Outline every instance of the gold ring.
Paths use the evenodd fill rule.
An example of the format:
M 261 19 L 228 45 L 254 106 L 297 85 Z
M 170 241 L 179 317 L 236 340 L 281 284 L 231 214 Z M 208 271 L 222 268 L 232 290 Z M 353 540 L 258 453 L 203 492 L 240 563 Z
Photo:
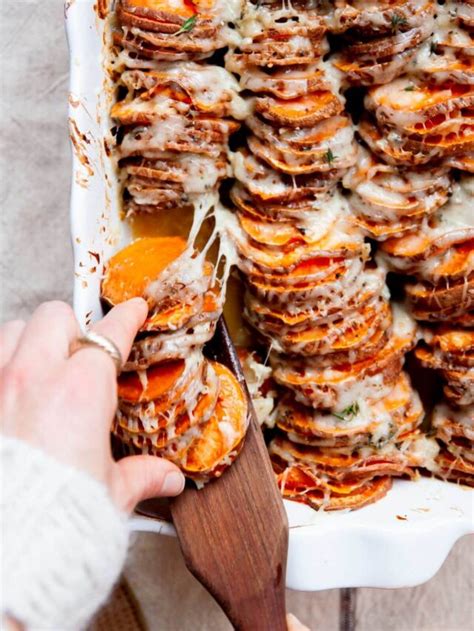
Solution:
M 71 343 L 70 350 L 70 356 L 82 349 L 89 347 L 95 347 L 105 352 L 113 361 L 118 375 L 121 372 L 124 362 L 122 355 L 116 344 L 106 337 L 89 330 L 85 332 Z

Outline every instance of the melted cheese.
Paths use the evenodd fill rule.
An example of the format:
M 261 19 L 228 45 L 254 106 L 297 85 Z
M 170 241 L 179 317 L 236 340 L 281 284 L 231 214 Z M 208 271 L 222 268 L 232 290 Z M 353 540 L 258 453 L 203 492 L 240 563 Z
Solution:
M 149 77 L 148 83 L 151 88 L 156 82 L 164 84 L 173 79 L 188 92 L 198 108 L 204 111 L 213 109 L 222 104 L 227 105 L 228 113 L 234 118 L 241 120 L 245 118 L 248 113 L 248 109 L 245 100 L 239 96 L 240 87 L 234 76 L 224 68 L 213 65 L 204 65 L 190 62 L 182 63 L 164 63 L 160 65 L 159 71 L 154 74 L 159 77 L 156 81 L 153 74 Z M 133 85 L 135 81 L 133 72 L 128 71 L 122 74 L 124 85 Z M 144 103 L 153 103 L 153 107 L 157 107 L 157 103 L 160 99 L 160 94 Z M 143 80 L 146 87 L 147 81 L 146 74 Z

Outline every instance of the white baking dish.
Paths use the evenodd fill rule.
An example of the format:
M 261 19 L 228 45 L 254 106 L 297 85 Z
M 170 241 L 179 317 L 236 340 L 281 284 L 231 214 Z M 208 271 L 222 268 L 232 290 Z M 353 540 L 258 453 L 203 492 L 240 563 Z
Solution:
M 465 488 L 432 479 L 422 479 L 417 482 L 396 481 L 394 487 L 383 500 L 357 511 L 331 514 L 317 513 L 308 507 L 285 501 L 290 523 L 290 544 L 287 577 L 287 587 L 302 590 L 318 590 L 332 588 L 365 586 L 390 588 L 415 585 L 428 580 L 437 572 L 456 540 L 467 533 L 474 532 L 474 492 Z M 100 316 L 99 287 L 103 261 L 128 238 L 126 227 L 118 217 L 113 171 L 103 143 L 111 125 L 108 115 L 110 105 L 110 91 L 103 67 L 104 21 L 97 16 L 94 0 L 73 0 L 66 3 L 65 13 L 71 60 L 70 97 L 70 120 L 74 154 L 71 205 L 71 221 L 75 260 L 75 282 L 74 303 L 76 312 L 83 325 Z M 132 529 L 174 535 L 174 527 L 164 522 L 137 517 L 131 521 Z

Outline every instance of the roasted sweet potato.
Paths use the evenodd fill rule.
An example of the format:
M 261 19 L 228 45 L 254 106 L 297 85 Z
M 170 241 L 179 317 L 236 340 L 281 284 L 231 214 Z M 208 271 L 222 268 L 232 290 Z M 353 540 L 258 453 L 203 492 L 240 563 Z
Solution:
M 115 305 L 134 297 L 143 297 L 150 300 L 147 290 L 150 284 L 158 280 L 162 272 L 185 251 L 187 246 L 186 241 L 178 237 L 150 237 L 136 240 L 121 250 L 108 261 L 105 271 L 101 289 L 102 297 L 110 304 Z

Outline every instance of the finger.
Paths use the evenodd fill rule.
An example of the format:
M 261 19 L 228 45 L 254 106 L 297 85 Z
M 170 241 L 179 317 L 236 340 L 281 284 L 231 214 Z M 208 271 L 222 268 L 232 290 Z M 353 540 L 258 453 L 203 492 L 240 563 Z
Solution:
M 0 327 L 0 368 L 3 368 L 11 359 L 18 345 L 22 333 L 26 325 L 24 321 L 20 320 L 14 320 L 7 323 Z
M 22 370 L 35 371 L 41 374 L 45 372 L 45 367 L 50 368 L 56 367 L 61 362 L 69 357 L 69 348 L 72 341 L 79 333 L 79 326 L 72 309 L 68 304 L 58 301 L 52 301 L 41 304 L 26 325 L 19 340 L 15 354 L 11 361 L 11 365 L 21 366 Z
M 94 331 L 106 337 L 116 344 L 121 353 L 122 357 L 124 361 L 128 358 L 134 338 L 148 315 L 148 307 L 146 301 L 141 298 L 134 298 L 115 307 L 100 321 L 95 324 L 92 328 Z
M 183 491 L 185 483 L 185 477 L 176 466 L 167 460 L 153 456 L 139 455 L 126 457 L 117 463 L 118 471 L 117 483 L 113 487 L 114 498 L 119 507 L 130 513 L 139 501 L 156 497 L 170 497 L 178 495 Z

